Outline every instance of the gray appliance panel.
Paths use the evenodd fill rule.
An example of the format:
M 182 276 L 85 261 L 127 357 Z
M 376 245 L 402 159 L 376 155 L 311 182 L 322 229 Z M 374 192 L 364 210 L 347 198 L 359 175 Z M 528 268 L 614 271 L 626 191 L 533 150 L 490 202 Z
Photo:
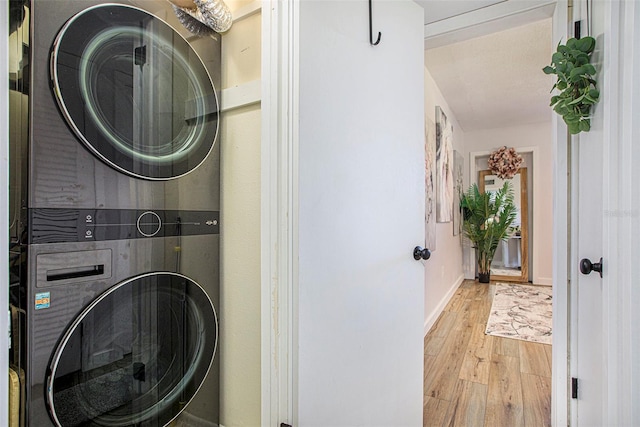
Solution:
M 31 12 L 32 39 L 31 46 L 30 153 L 28 208 L 76 208 L 97 209 L 219 210 L 219 143 L 217 142 L 205 162 L 192 172 L 182 177 L 166 181 L 151 181 L 132 177 L 114 169 L 89 152 L 68 127 L 57 105 L 52 92 L 49 68 L 51 47 L 59 30 L 70 17 L 90 6 L 107 2 L 94 0 L 68 1 L 35 0 L 32 5 Z M 197 37 L 189 34 L 177 20 L 168 2 L 153 0 L 119 1 L 117 2 L 139 7 L 163 19 L 186 38 L 205 64 L 216 89 L 220 89 L 220 61 L 221 43 L 218 35 L 207 37 Z
M 115 285 L 140 274 L 165 271 L 177 272 L 188 277 L 203 287 L 219 314 L 219 235 L 205 235 L 168 238 L 158 238 L 96 242 L 32 245 L 28 247 L 28 275 L 33 278 L 27 290 L 28 311 L 27 344 L 29 353 L 27 394 L 28 402 L 28 425 L 42 427 L 52 425 L 43 399 L 45 374 L 52 354 L 60 337 L 79 312 L 100 294 Z M 219 359 L 217 355 L 205 382 L 193 401 L 187 408 L 183 416 L 207 420 L 218 420 L 219 382 Z M 47 280 L 47 272 L 86 267 L 95 265 L 105 265 L 104 274 L 74 277 L 70 280 Z M 72 371 L 73 365 L 66 368 Z M 41 304 L 37 310 L 35 304 Z
M 30 209 L 29 214 L 29 220 L 30 226 L 28 242 L 32 244 L 44 244 L 74 242 L 81 242 L 179 236 L 213 234 L 219 233 L 219 212 L 200 211 L 132 210 L 115 209 L 111 210 L 89 209 Z

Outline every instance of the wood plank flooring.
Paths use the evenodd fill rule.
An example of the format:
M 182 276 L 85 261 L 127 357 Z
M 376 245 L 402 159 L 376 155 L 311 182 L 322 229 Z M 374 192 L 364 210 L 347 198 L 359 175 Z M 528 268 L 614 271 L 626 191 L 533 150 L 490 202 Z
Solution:
M 424 347 L 424 426 L 464 426 L 509 427 L 550 426 L 551 390 L 551 346 L 547 345 L 492 336 L 484 334 L 493 296 L 495 292 L 495 285 L 482 284 L 472 281 L 464 281 L 425 338 Z

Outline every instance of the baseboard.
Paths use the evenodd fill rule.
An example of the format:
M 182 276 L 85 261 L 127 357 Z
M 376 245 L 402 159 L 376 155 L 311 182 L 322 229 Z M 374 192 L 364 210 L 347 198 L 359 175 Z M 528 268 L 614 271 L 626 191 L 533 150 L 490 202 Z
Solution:
M 424 325 L 424 335 L 426 335 L 434 324 L 439 316 L 455 293 L 458 288 L 464 279 L 464 274 L 461 274 L 452 285 L 450 289 L 442 299 L 436 308 L 426 319 Z
M 539 277 L 533 281 L 534 284 L 545 285 L 549 286 L 553 286 L 553 279 L 551 278 L 543 277 Z

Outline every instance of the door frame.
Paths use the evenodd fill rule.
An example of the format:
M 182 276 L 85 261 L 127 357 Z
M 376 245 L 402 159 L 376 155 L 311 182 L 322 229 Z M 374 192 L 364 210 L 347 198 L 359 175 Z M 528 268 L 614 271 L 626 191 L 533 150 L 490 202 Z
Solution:
M 633 267 L 640 252 L 637 241 L 640 236 L 633 236 L 634 225 L 640 217 L 638 198 L 634 200 L 633 181 L 634 140 L 640 136 L 640 125 L 634 117 L 640 110 L 640 103 L 637 96 L 640 91 L 640 85 L 634 78 L 640 70 L 640 30 L 636 27 L 640 19 L 640 4 L 634 1 L 626 2 L 612 2 L 605 2 L 604 16 L 596 18 L 604 21 L 604 37 L 596 37 L 603 44 L 600 48 L 603 54 L 603 61 L 597 65 L 599 70 L 598 81 L 600 87 L 603 119 L 602 140 L 594 141 L 603 145 L 602 157 L 603 177 L 601 193 L 594 196 L 602 199 L 603 266 L 602 291 L 602 321 L 603 383 L 602 420 L 605 425 L 637 425 L 640 421 L 640 412 L 633 405 L 640 387 L 640 371 L 634 367 L 634 354 L 637 362 L 640 337 L 633 327 L 639 320 L 640 294 L 634 288 Z M 578 269 L 579 260 L 588 248 L 578 247 L 576 237 L 572 235 L 569 272 L 571 281 L 578 283 L 577 279 L 581 274 Z M 570 424 L 577 425 L 577 400 L 570 399 Z M 575 374 L 575 359 L 571 355 L 578 345 L 573 342 L 569 352 L 569 374 Z M 570 221 L 578 217 L 573 205 Z M 575 323 L 575 319 L 570 317 L 570 327 Z M 576 166 L 577 160 L 570 157 L 570 161 Z M 585 13 L 576 13 L 578 18 L 582 18 Z M 576 12 L 582 12 L 578 3 Z M 575 142 L 579 148 L 579 135 Z M 596 402 L 585 402 L 588 406 Z M 570 196 L 578 197 L 576 192 Z
M 265 0 L 262 9 L 262 72 L 261 233 L 262 385 L 262 426 L 277 426 L 282 422 L 297 425 L 297 351 L 295 319 L 297 315 L 297 175 L 298 136 L 297 132 L 298 66 L 298 6 L 296 2 L 280 2 L 276 0 Z M 554 425 L 567 425 L 569 412 L 568 371 L 569 270 L 569 249 L 567 244 L 569 196 L 566 178 L 568 172 L 567 133 L 565 124 L 553 114 L 552 127 L 555 159 L 554 172 L 554 307 L 553 371 L 552 378 L 552 420 Z M 425 25 L 425 37 L 440 38 L 446 34 L 454 38 L 466 34 L 478 33 L 480 27 L 500 28 L 517 22 L 521 24 L 553 16 L 553 39 L 558 40 L 566 36 L 568 27 L 567 0 L 544 1 L 537 7 L 505 11 L 503 6 L 495 7 L 493 15 L 487 7 L 479 14 L 456 18 L 450 26 L 439 24 L 438 32 L 433 32 L 431 27 Z
M 526 146 L 524 147 L 516 147 L 519 154 L 531 154 L 533 165 L 526 166 L 531 168 L 531 174 L 534 180 L 540 175 L 539 152 L 539 148 L 532 146 Z M 469 184 L 478 183 L 478 173 L 481 171 L 476 168 L 477 157 L 487 157 L 493 152 L 489 151 L 475 151 L 469 153 Z M 539 203 L 535 203 L 540 199 L 540 189 L 532 182 L 527 185 L 529 189 L 533 188 L 531 195 L 531 199 L 533 204 L 532 209 L 533 214 L 528 220 L 529 230 L 535 229 L 534 219 L 540 216 L 535 214 L 539 209 Z M 541 284 L 550 284 L 539 281 L 539 272 L 536 264 L 532 262 L 534 253 L 529 251 L 528 263 L 529 263 L 528 269 L 534 283 Z M 529 232 L 529 240 L 532 249 L 537 247 L 540 242 L 535 233 Z M 469 251 L 467 255 L 468 256 L 467 265 L 471 266 L 475 266 L 475 251 Z M 464 272 L 468 279 L 471 271 Z
M 569 326 L 571 309 L 569 280 L 570 276 L 570 242 L 567 236 L 570 231 L 569 215 L 571 211 L 570 198 L 570 147 L 567 127 L 557 114 L 552 114 L 552 130 L 554 165 L 553 222 L 553 290 L 552 294 L 553 304 L 552 372 L 551 391 L 551 420 L 553 426 L 569 426 L 570 406 L 569 348 L 570 342 Z M 566 40 L 570 25 L 569 21 L 568 0 L 558 0 L 553 16 L 553 40 Z M 554 52 L 556 47 L 552 41 Z
M 297 387 L 297 319 L 298 201 L 298 130 L 297 126 L 298 108 L 299 67 L 298 46 L 298 3 L 273 0 L 265 0 L 262 5 L 262 61 L 261 118 L 262 122 L 261 143 L 261 244 L 260 248 L 261 280 L 261 425 L 276 427 L 283 423 L 297 425 L 298 392 Z
M 550 112 L 552 116 L 552 150 L 554 158 L 553 231 L 553 303 L 552 384 L 551 415 L 552 425 L 561 426 L 569 424 L 569 409 L 571 402 L 569 390 L 570 381 L 569 370 L 569 331 L 570 309 L 569 281 L 571 270 L 569 259 L 570 253 L 567 238 L 569 230 L 570 188 L 567 176 L 570 172 L 568 135 L 566 126 L 559 116 Z M 532 7 L 510 2 L 501 3 L 429 25 L 425 26 L 425 46 L 434 47 L 444 44 L 448 41 L 458 41 L 550 17 L 552 18 L 552 47 L 555 52 L 557 40 L 566 40 L 569 29 L 568 0 L 556 0 L 544 2 Z M 475 163 L 474 158 L 470 163 L 470 183 L 474 179 Z

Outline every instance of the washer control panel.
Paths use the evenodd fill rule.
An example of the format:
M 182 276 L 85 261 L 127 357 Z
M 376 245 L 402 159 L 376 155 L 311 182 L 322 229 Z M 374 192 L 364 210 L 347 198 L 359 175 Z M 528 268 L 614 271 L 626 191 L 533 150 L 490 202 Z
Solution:
M 159 233 L 162 228 L 162 220 L 158 214 L 152 211 L 144 211 L 138 218 L 136 224 L 137 229 L 139 233 L 146 237 L 154 237 Z
M 29 244 L 115 240 L 211 234 L 219 234 L 219 211 L 156 210 L 121 210 L 103 209 L 85 210 L 41 208 L 43 209 L 30 209 Z

